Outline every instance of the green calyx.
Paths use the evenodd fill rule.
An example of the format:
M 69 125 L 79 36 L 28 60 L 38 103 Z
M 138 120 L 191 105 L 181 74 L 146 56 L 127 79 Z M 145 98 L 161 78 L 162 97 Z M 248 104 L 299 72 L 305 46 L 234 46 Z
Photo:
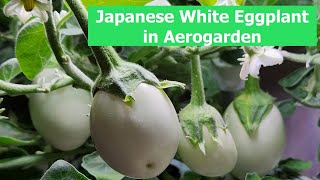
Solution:
M 262 90 L 261 89 L 259 85 L 259 79 L 250 76 L 246 82 L 246 86 L 245 88 L 240 94 L 233 102 L 234 109 L 235 109 L 238 115 L 241 122 L 249 135 L 250 136 L 254 136 L 255 133 L 261 123 L 270 112 L 272 110 L 273 106 L 273 98 L 268 94 Z
M 226 129 L 226 125 L 218 111 L 213 107 L 207 104 L 200 106 L 189 104 L 184 108 L 180 111 L 179 115 L 180 123 L 184 133 L 185 137 L 189 139 L 189 142 L 195 146 L 199 146 L 200 150 L 205 154 L 205 142 L 203 133 L 203 129 L 206 127 L 213 141 L 221 144 L 218 138 L 217 128 Z
M 116 51 L 110 46 L 93 46 L 92 49 L 99 65 L 100 70 L 101 74 L 97 79 L 92 89 L 93 97 L 97 91 L 104 91 L 112 94 L 124 100 L 128 105 L 134 99 L 133 95 L 135 90 L 140 83 L 146 83 L 154 86 L 161 89 L 172 87 L 179 87 L 184 88 L 185 84 L 173 81 L 166 81 L 160 82 L 155 75 L 141 66 L 133 63 L 122 60 Z
M 117 66 L 113 66 L 107 74 L 102 73 L 97 79 L 94 86 L 92 90 L 93 95 L 98 91 L 105 91 L 120 97 L 124 99 L 128 96 L 131 96 L 134 91 L 139 84 L 144 82 L 158 87 L 160 83 L 156 76 L 142 67 L 136 64 L 123 61 L 122 62 L 118 62 Z

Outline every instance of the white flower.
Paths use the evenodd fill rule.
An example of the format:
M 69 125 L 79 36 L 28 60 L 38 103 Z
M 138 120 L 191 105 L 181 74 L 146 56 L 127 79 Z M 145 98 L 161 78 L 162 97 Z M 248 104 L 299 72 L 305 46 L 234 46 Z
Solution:
M 146 4 L 144 5 L 146 6 L 171 6 L 171 4 L 166 0 L 154 0 L 150 2 Z
M 258 77 L 261 66 L 267 67 L 265 66 L 271 66 L 275 65 L 280 64 L 283 62 L 283 57 L 280 52 L 280 51 L 275 49 L 272 47 L 247 47 L 247 50 L 244 47 L 245 51 L 246 53 L 243 58 L 239 58 L 238 60 L 241 61 L 242 68 L 240 74 L 240 78 L 246 81 L 249 74 L 257 79 Z M 248 50 L 251 52 L 246 52 Z
M 56 11 L 54 11 L 53 16 L 54 16 L 54 20 L 55 24 L 58 24 L 61 20 L 62 19 L 68 14 L 68 12 L 64 10 L 60 10 L 62 11 L 59 13 Z
M 215 5 L 216 6 L 237 6 L 236 0 L 218 0 Z
M 46 11 L 50 10 L 50 5 L 49 1 L 45 0 L 12 0 L 4 6 L 3 11 L 6 16 L 12 16 L 16 15 L 20 20 L 21 22 L 26 23 L 32 16 L 39 17 L 43 22 L 47 21 L 48 17 L 48 15 Z

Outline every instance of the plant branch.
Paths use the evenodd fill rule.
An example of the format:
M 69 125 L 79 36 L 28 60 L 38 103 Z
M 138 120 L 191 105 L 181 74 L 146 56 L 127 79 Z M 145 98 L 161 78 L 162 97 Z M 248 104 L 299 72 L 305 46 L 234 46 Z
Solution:
M 285 59 L 296 62 L 301 63 L 312 64 L 316 64 L 320 65 L 320 55 L 318 54 L 313 55 L 305 54 L 298 54 L 285 51 L 282 51 L 280 52 Z
M 27 85 L 17 84 L 12 83 L 1 80 L 0 81 L 0 90 L 3 91 L 2 94 L 7 93 L 5 94 L 12 95 L 18 95 L 34 93 L 47 93 L 54 90 L 67 86 L 71 85 L 75 82 L 74 81 L 73 79 L 69 77 L 64 77 L 66 78 L 61 79 L 53 84 L 49 87 L 44 87 L 38 84 Z
M 79 149 L 63 152 L 47 153 L 41 154 L 30 155 L 19 157 L 18 157 L 3 159 L 0 160 L 0 170 L 4 169 L 8 169 L 24 167 L 30 167 L 37 164 L 41 162 L 45 162 L 57 160 L 62 158 L 74 155 L 81 154 L 85 154 L 89 153 L 93 151 L 93 149 L 83 148 Z
M 191 55 L 191 82 L 192 86 L 191 99 L 191 104 L 195 105 L 200 106 L 204 105 L 206 102 L 205 97 L 204 86 L 202 76 L 201 67 L 200 56 L 198 55 Z
M 68 14 L 67 14 L 57 23 L 57 27 L 55 28 L 60 29 L 63 24 L 70 18 L 73 16 L 73 12 L 71 11 L 69 11 Z
M 49 17 L 47 22 L 45 24 L 47 34 L 49 42 L 51 46 L 51 48 L 57 60 L 60 65 L 64 70 L 66 74 L 73 78 L 79 87 L 90 91 L 92 86 L 93 86 L 93 81 L 88 77 L 79 69 L 72 63 L 71 59 L 64 51 L 62 47 L 58 37 L 59 34 L 57 30 L 53 21 L 53 17 L 52 12 L 49 11 L 48 14 Z
M 91 46 L 91 48 L 96 59 L 103 74 L 104 73 L 108 73 L 110 70 L 111 66 L 116 66 L 122 61 L 120 57 L 117 52 L 116 52 L 112 46 Z M 73 12 L 79 23 L 83 31 L 86 38 L 88 39 L 88 13 L 86 9 L 82 3 L 81 0 L 66 0 L 69 6 Z
M 202 46 L 204 47 L 199 47 L 198 49 L 199 55 L 203 55 L 205 54 L 217 52 L 219 50 L 223 48 L 227 48 L 226 47 L 218 46 Z

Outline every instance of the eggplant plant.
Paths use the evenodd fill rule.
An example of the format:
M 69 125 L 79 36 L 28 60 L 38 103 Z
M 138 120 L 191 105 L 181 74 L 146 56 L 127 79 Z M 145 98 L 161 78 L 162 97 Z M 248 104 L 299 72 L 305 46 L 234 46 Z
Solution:
M 320 151 L 310 146 L 302 146 L 297 152 L 313 152 L 312 157 L 304 158 L 298 153 L 294 156 L 288 153 L 292 147 L 287 142 L 303 143 L 292 137 L 293 128 L 287 125 L 301 107 L 316 110 L 320 108 L 320 47 L 172 47 L 88 46 L 88 15 L 86 7 L 90 1 L 84 0 L 0 0 L 0 94 L 1 98 L 0 121 L 0 179 L 11 180 L 35 180 L 69 179 L 82 180 L 94 179 L 101 180 L 140 179 L 167 180 L 244 179 L 248 180 L 271 179 L 319 179 L 320 166 L 316 156 Z M 317 0 L 282 1 L 278 0 L 152 0 L 138 2 L 147 6 L 168 6 L 185 5 L 202 6 L 291 5 L 320 5 Z M 302 133 L 305 143 L 314 144 L 320 142 L 319 133 L 311 131 Z M 277 79 L 259 70 L 263 67 L 266 71 L 273 69 L 277 71 Z M 281 87 L 279 92 L 269 92 L 268 82 L 273 82 L 273 87 Z M 300 120 L 304 123 L 318 120 L 305 117 Z M 286 94 L 287 99 L 282 98 L 279 94 Z

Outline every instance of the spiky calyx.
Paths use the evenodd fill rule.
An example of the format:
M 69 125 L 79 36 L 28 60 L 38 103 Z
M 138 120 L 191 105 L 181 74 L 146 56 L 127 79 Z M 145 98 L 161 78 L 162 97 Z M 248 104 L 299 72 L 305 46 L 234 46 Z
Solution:
M 207 128 L 210 135 L 213 140 L 219 144 L 222 144 L 219 140 L 217 130 L 218 128 L 225 129 L 227 128 L 227 126 L 220 114 L 215 108 L 207 104 L 200 106 L 189 104 L 184 108 L 180 111 L 179 115 L 180 123 L 186 138 L 189 139 L 190 143 L 194 145 L 199 147 L 201 151 L 205 154 L 205 141 L 203 135 L 203 128 Z

